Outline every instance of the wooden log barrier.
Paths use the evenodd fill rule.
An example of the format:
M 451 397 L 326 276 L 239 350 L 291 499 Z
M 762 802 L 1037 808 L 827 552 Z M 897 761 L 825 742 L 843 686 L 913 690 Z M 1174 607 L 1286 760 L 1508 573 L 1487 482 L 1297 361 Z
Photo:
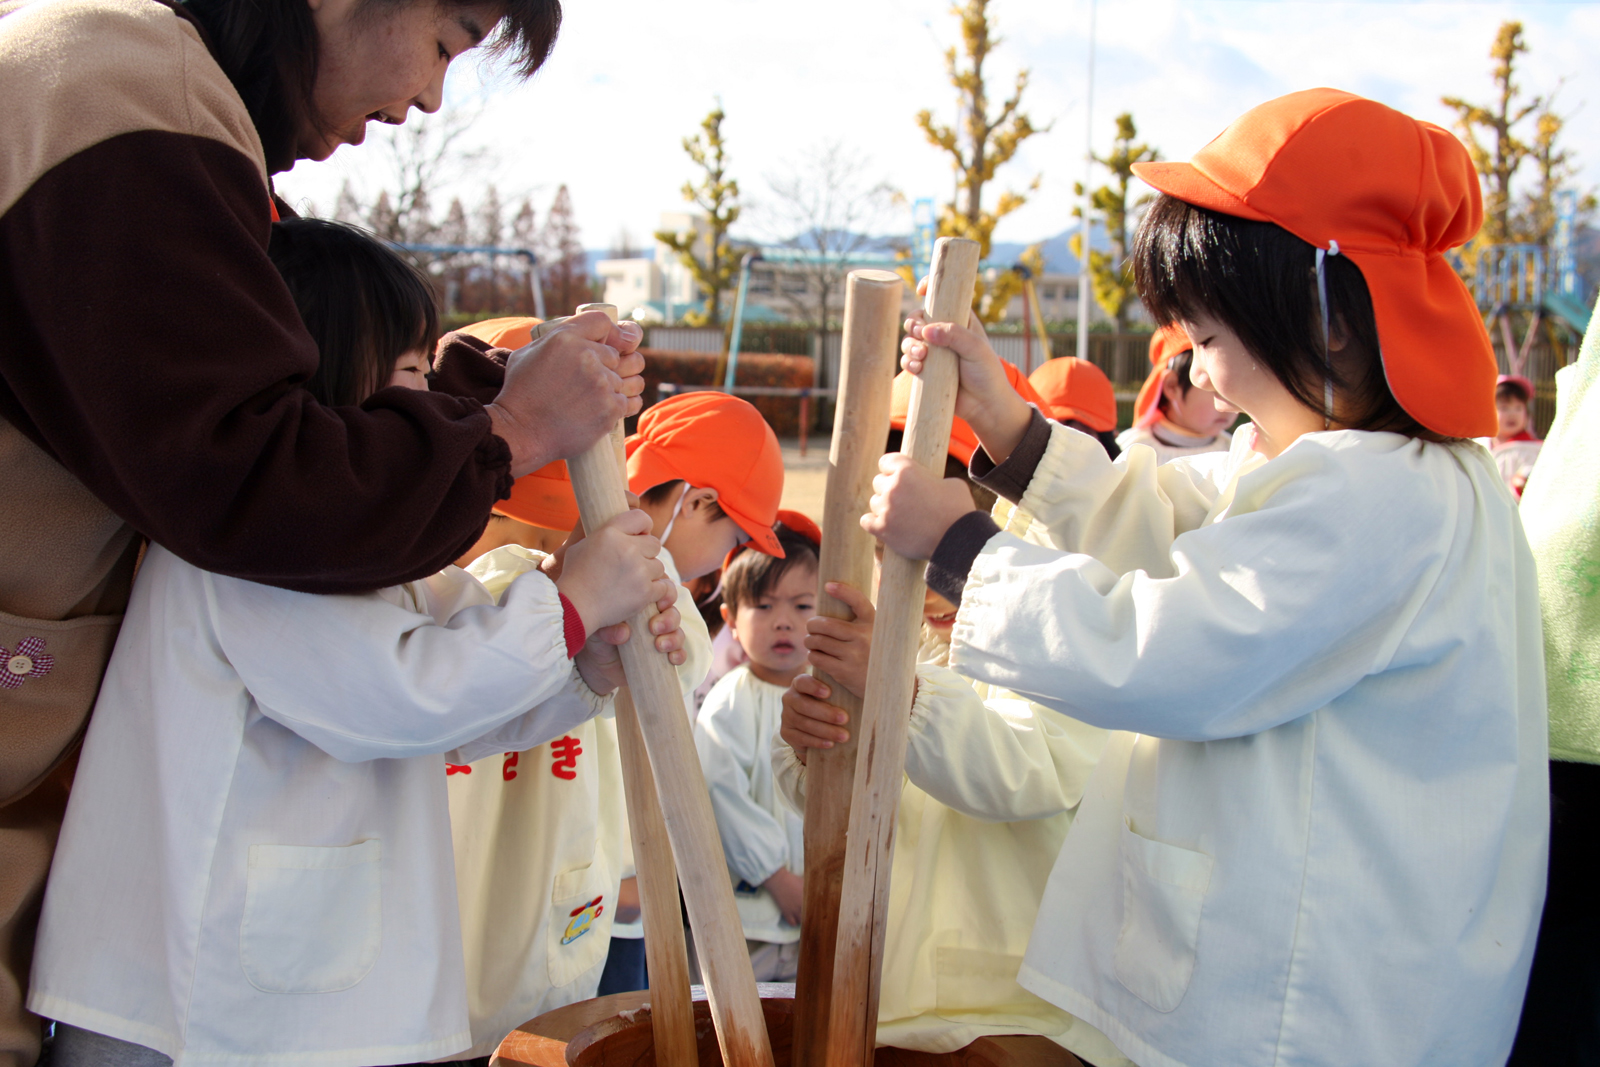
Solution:
M 654 647 L 648 624 L 657 612 L 653 604 L 629 620 L 632 637 L 619 651 L 656 788 L 661 813 L 696 940 L 705 985 L 723 1061 L 729 1067 L 774 1067 L 771 1048 L 727 868 L 675 669 Z M 586 530 L 593 531 L 627 509 L 626 480 L 614 437 L 620 430 L 568 462 L 578 508 Z M 667 887 L 645 873 L 641 862 L 641 900 L 649 885 L 656 923 L 645 913 L 646 930 L 667 926 L 666 907 L 655 890 Z M 677 1024 L 663 1032 L 674 1051 L 682 1056 L 681 1027 Z M 590 303 L 577 311 L 603 310 L 615 321 L 615 307 Z M 687 1059 L 660 1062 L 697 1063 L 690 1033 Z M 619 745 L 627 733 L 619 707 Z M 670 923 L 678 922 L 674 903 Z M 635 807 L 630 796 L 630 821 Z
M 861 528 L 859 518 L 868 509 L 872 482 L 889 429 L 891 391 L 897 364 L 900 308 L 904 283 L 898 274 L 879 270 L 857 270 L 847 277 L 838 399 L 827 475 L 819 569 L 817 614 L 847 620 L 853 618 L 850 608 L 824 591 L 828 581 L 845 582 L 871 596 L 874 561 L 873 538 Z M 796 992 L 793 1063 L 798 1067 L 826 1067 L 826 1043 L 838 928 L 838 913 L 855 770 L 861 701 L 820 671 L 812 672 L 833 690 L 829 700 L 850 714 L 851 740 L 831 749 L 813 749 L 808 753 L 804 845 L 804 895 Z
M 868 668 L 865 698 L 856 734 L 857 754 L 837 925 L 838 929 L 826 1052 L 827 1067 L 871 1067 L 875 1042 L 882 953 L 895 819 L 900 796 L 923 605 L 925 562 L 905 558 L 886 547 L 881 570 L 874 636 Z M 942 477 L 959 381 L 957 358 L 949 349 L 930 347 L 923 371 L 912 386 L 903 451 L 924 468 Z M 929 322 L 967 322 L 979 260 L 979 244 L 968 239 L 940 238 L 935 245 L 924 306 Z

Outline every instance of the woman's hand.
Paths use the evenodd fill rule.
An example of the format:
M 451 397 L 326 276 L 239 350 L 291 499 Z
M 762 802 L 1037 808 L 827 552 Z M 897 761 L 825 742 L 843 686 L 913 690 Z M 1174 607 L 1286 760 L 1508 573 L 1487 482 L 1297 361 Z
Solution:
M 919 310 L 905 321 L 907 335 L 902 341 L 902 368 L 915 375 L 921 375 L 930 346 L 946 347 L 957 355 L 960 384 L 954 413 L 970 424 L 994 463 L 1002 463 L 1018 445 L 1031 419 L 1030 408 L 1012 386 L 999 359 L 989 343 L 981 324 L 971 317 L 966 325 L 925 322 L 925 313 Z M 919 292 L 925 291 L 926 279 L 919 286 Z
M 803 644 L 810 650 L 809 661 L 812 666 L 827 673 L 831 679 L 859 698 L 864 694 L 868 660 L 870 655 L 875 608 L 866 595 L 846 583 L 828 582 L 825 588 L 828 594 L 842 601 L 854 612 L 855 618 L 849 622 L 824 616 L 813 616 L 807 623 L 808 636 Z
M 849 732 L 842 727 L 850 720 L 848 714 L 841 709 L 825 702 L 832 692 L 829 687 L 809 674 L 799 674 L 782 697 L 782 711 L 780 723 L 780 737 L 791 746 L 802 765 L 806 762 L 807 749 L 814 748 L 826 749 L 849 740 Z
M 642 403 L 644 358 L 636 352 L 644 336 L 641 327 L 628 320 L 614 325 L 604 313 L 595 311 L 573 316 L 509 357 L 501 392 L 488 408 L 492 431 L 506 441 L 512 452 L 511 474 L 517 478 L 554 460 L 579 456 L 611 430 L 619 420 L 640 410 Z
M 635 509 L 620 514 L 595 532 L 566 547 L 556 586 L 572 603 L 589 633 L 627 620 L 650 604 L 675 604 L 676 591 L 658 557 L 661 542 L 650 534 L 652 520 L 645 512 Z
M 911 559 L 924 560 L 930 558 L 949 527 L 973 509 L 972 493 L 960 479 L 938 479 L 904 454 L 890 453 L 880 459 L 880 473 L 873 480 L 874 495 L 869 500 L 870 512 L 859 520 L 862 528 L 899 554 Z

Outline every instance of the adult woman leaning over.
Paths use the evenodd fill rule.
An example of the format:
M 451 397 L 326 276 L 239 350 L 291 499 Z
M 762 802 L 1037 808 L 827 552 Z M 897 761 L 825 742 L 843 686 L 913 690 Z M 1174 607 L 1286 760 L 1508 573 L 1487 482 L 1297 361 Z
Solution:
M 39 1054 L 38 1022 L 21 1010 L 38 904 L 71 778 L 72 754 L 92 707 L 146 537 L 203 569 L 308 592 L 367 592 L 437 571 L 472 544 L 514 477 L 584 449 L 639 401 L 639 330 L 586 315 L 501 364 L 470 351 L 436 377 L 433 392 L 382 389 L 359 407 L 321 407 L 299 386 L 316 368 L 318 353 L 266 251 L 274 208 L 269 175 L 361 141 L 368 121 L 403 122 L 411 108 L 436 110 L 449 62 L 488 39 L 526 76 L 546 58 L 560 22 L 559 0 L 482 3 L 453 0 L 193 0 L 0 0 L 0 397 L 0 822 L 0 1067 L 28 1067 Z

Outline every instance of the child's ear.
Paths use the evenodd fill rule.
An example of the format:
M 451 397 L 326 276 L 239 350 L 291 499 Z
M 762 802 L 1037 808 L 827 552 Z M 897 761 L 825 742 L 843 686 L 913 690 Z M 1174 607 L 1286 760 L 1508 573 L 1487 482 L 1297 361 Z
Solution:
M 696 510 L 708 507 L 717 502 L 720 496 L 719 491 L 712 487 L 696 487 L 691 491 L 690 498 L 686 503 L 689 509 Z
M 730 613 L 729 606 L 725 602 L 719 605 L 719 609 L 724 623 L 731 626 L 732 622 L 732 618 Z

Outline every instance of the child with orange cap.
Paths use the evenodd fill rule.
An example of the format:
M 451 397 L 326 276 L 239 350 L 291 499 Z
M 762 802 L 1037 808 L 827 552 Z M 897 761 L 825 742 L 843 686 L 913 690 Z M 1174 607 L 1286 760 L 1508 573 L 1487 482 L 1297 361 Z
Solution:
M 1114 389 L 1106 374 L 1092 363 L 1072 356 L 1048 360 L 1029 376 L 1029 381 L 1042 400 L 1041 412 L 1048 418 L 1096 437 L 1113 460 L 1121 453 L 1121 446 L 1116 442 L 1117 409 Z
M 203 571 L 154 544 L 146 555 L 88 735 L 45 903 L 30 1007 L 58 1023 L 54 1060 L 63 1063 L 317 1063 L 334 1067 L 438 1059 L 465 1049 L 470 1015 L 443 777 L 449 765 L 577 730 L 604 710 L 617 683 L 615 627 L 651 602 L 663 608 L 655 647 L 679 656 L 674 600 L 644 515 L 630 510 L 569 549 L 562 572 L 552 576 L 525 562 L 495 594 L 458 567 L 364 595 L 312 595 Z M 307 387 L 322 404 L 354 407 L 384 389 L 425 389 L 437 322 L 427 281 L 371 235 L 320 219 L 274 222 L 268 251 L 318 346 L 320 365 Z
M 1108 737 L 1106 731 L 1066 717 L 999 687 L 968 681 L 949 668 L 950 638 L 956 607 L 932 588 L 926 593 L 907 758 L 896 822 L 877 1034 L 880 1044 L 935 1053 L 954 1051 L 985 1035 L 1036 1034 L 1050 1038 L 1098 1067 L 1125 1067 L 1129 1062 L 1094 1028 L 1018 986 L 1015 979 L 1055 856 L 1069 829 L 1084 786 Z M 783 698 L 782 740 L 771 752 L 778 786 L 797 811 L 805 806 L 805 752 L 847 739 L 826 687 L 811 675 L 799 675 Z M 863 694 L 875 614 L 870 598 L 847 585 L 833 583 L 828 590 L 853 608 L 854 622 L 814 617 L 807 626 L 811 663 L 856 695 Z M 978 444 L 971 428 L 958 418 L 953 427 L 945 476 L 964 485 L 975 505 L 1011 510 L 990 492 L 968 481 L 967 466 Z M 907 417 L 912 376 L 903 372 L 894 383 L 889 450 L 898 450 Z M 1027 378 L 1005 363 L 1008 384 L 1025 402 L 1046 407 Z M 969 766 L 989 770 L 996 764 L 1005 770 L 994 777 L 967 774 Z M 1015 522 L 1027 537 L 1026 515 Z
M 735 892 L 735 898 L 757 981 L 793 982 L 797 971 L 802 896 L 803 844 L 801 816 L 783 801 L 774 786 L 771 748 L 778 731 L 782 696 L 795 675 L 805 669 L 807 652 L 802 639 L 815 607 L 820 532 L 810 519 L 794 511 L 780 511 L 775 533 L 784 554 L 780 557 L 752 551 L 737 552 L 723 569 L 721 614 L 748 658 L 723 676 L 709 692 L 695 725 L 695 739 Z
M 1181 456 L 1228 451 L 1232 441 L 1227 429 L 1235 420 L 1239 412 L 1224 402 L 1210 389 L 1196 389 L 1191 372 L 1194 349 L 1182 327 L 1173 323 L 1156 330 L 1150 341 L 1151 369 L 1135 400 L 1133 425 L 1118 435 L 1117 442 L 1124 451 L 1139 443 L 1154 449 L 1160 463 Z
M 1114 464 L 1081 436 L 1049 425 L 1017 400 L 987 352 L 961 324 L 913 322 L 904 345 L 908 369 L 920 373 L 929 343 L 953 348 L 961 360 L 957 409 L 981 439 L 973 474 L 1029 511 L 1053 539 L 1046 548 L 997 530 L 956 492 L 898 457 L 886 457 L 866 527 L 904 555 L 929 559 L 960 603 L 950 655 L 956 669 L 1113 731 L 1048 884 L 1020 983 L 1095 1025 L 1141 1066 L 1502 1065 L 1515 1035 L 1544 888 L 1548 817 L 1544 664 L 1534 566 L 1517 511 L 1487 451 L 1469 438 L 1494 432 L 1494 356 L 1473 300 L 1443 254 L 1469 240 L 1483 219 L 1479 181 L 1465 149 L 1450 132 L 1348 93 L 1318 88 L 1254 108 L 1187 163 L 1139 163 L 1135 172 L 1161 193 L 1138 228 L 1133 258 L 1142 298 L 1160 324 L 1180 324 L 1194 343 L 1192 378 L 1251 416 L 1228 451 L 1155 464 L 1154 452 L 1133 448 Z

